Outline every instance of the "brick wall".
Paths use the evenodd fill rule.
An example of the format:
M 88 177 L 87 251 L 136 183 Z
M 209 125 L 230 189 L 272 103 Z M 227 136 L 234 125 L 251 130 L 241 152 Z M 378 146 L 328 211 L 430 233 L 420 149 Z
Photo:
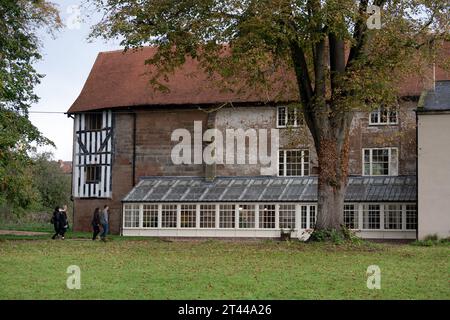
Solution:
M 139 177 L 163 175 L 174 176 L 205 176 L 205 168 L 204 164 L 174 165 L 171 159 L 171 148 L 179 142 L 171 142 L 171 133 L 178 128 L 186 128 L 193 138 L 193 121 L 201 121 L 205 132 L 209 114 L 196 108 L 160 110 L 136 110 L 136 158 L 134 183 L 138 183 Z M 114 112 L 114 126 L 112 176 L 113 199 L 75 199 L 74 203 L 75 217 L 74 226 L 76 230 L 91 230 L 90 223 L 94 209 L 108 204 L 111 209 L 111 232 L 119 234 L 121 222 L 121 200 L 133 187 L 133 114 L 129 112 Z M 415 150 L 416 146 L 414 102 L 405 102 L 401 104 L 398 126 L 369 126 L 368 113 L 357 113 L 352 124 L 351 134 L 350 174 L 360 175 L 362 167 L 362 147 L 399 147 L 399 175 L 415 174 L 416 170 Z M 276 127 L 276 108 L 265 106 L 224 108 L 216 111 L 214 122 L 217 128 L 225 134 L 225 128 L 259 129 L 264 128 L 269 130 Z M 305 147 L 310 149 L 311 173 L 316 175 L 318 170 L 317 159 L 311 135 L 307 129 L 301 128 L 296 130 L 280 129 L 280 148 L 294 148 Z M 235 165 L 217 165 L 215 174 L 224 176 L 235 175 L 260 175 L 260 165 Z

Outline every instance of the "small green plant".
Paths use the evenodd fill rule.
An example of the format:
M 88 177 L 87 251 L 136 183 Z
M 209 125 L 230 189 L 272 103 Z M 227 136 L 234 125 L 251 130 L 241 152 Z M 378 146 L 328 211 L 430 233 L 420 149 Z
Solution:
M 335 244 L 352 243 L 359 243 L 363 241 L 363 240 L 356 236 L 354 232 L 344 226 L 339 230 L 335 229 L 315 230 L 312 233 L 308 241 L 323 242 L 329 241 Z
M 428 235 L 423 239 L 426 241 L 430 240 L 431 241 L 438 241 L 439 239 L 439 238 L 437 234 L 431 234 L 433 235 Z
M 450 237 L 446 238 L 439 239 L 438 235 L 435 234 L 431 235 L 425 236 L 423 240 L 417 240 L 411 243 L 412 245 L 419 246 L 428 246 L 446 245 L 450 245 Z

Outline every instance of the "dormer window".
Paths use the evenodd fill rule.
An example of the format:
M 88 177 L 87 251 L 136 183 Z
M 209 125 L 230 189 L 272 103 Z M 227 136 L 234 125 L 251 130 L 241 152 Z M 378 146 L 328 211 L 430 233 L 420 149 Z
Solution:
M 394 108 L 380 108 L 376 110 L 375 110 L 370 113 L 369 121 L 369 125 L 397 125 L 398 123 L 398 113 L 396 109 Z
M 302 119 L 300 112 L 296 109 L 298 108 L 284 106 L 281 106 L 277 107 L 277 128 L 296 127 L 298 127 L 303 124 L 303 117 Z

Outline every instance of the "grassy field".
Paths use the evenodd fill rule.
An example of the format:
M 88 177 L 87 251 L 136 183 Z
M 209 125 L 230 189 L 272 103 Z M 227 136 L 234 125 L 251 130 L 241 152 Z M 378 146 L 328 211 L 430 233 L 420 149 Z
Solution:
M 79 238 L 53 241 L 42 237 L 20 237 L 0 236 L 0 299 L 450 299 L 450 247 L 446 245 L 428 247 L 364 243 L 357 245 L 307 244 L 270 241 L 256 242 L 226 242 L 222 241 L 170 242 L 149 239 L 141 240 L 114 237 L 107 243 L 88 241 L 85 234 L 68 234 Z M 374 264 L 381 268 L 381 290 L 369 290 L 366 286 L 366 268 Z M 68 265 L 78 265 L 81 269 L 81 290 L 69 290 L 66 286 Z

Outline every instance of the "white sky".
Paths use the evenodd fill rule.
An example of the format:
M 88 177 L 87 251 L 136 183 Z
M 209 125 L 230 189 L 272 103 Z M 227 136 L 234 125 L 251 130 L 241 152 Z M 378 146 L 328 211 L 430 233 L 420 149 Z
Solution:
M 90 44 L 86 39 L 91 26 L 98 19 L 85 17 L 86 12 L 81 12 L 82 17 L 86 20 L 77 25 L 71 6 L 82 4 L 82 0 L 54 0 L 53 2 L 59 6 L 61 17 L 66 27 L 56 34 L 56 40 L 46 34 L 41 35 L 43 47 L 41 51 L 44 58 L 35 65 L 37 72 L 45 75 L 40 84 L 36 88 L 37 95 L 42 99 L 30 109 L 30 120 L 44 135 L 55 143 L 57 149 L 50 147 L 39 148 L 39 151 L 53 151 L 55 159 L 72 160 L 72 138 L 73 120 L 63 113 L 51 114 L 32 113 L 37 111 L 56 112 L 66 112 L 79 94 L 94 62 L 98 52 L 119 49 L 119 41 L 111 41 L 107 43 L 99 38 Z

